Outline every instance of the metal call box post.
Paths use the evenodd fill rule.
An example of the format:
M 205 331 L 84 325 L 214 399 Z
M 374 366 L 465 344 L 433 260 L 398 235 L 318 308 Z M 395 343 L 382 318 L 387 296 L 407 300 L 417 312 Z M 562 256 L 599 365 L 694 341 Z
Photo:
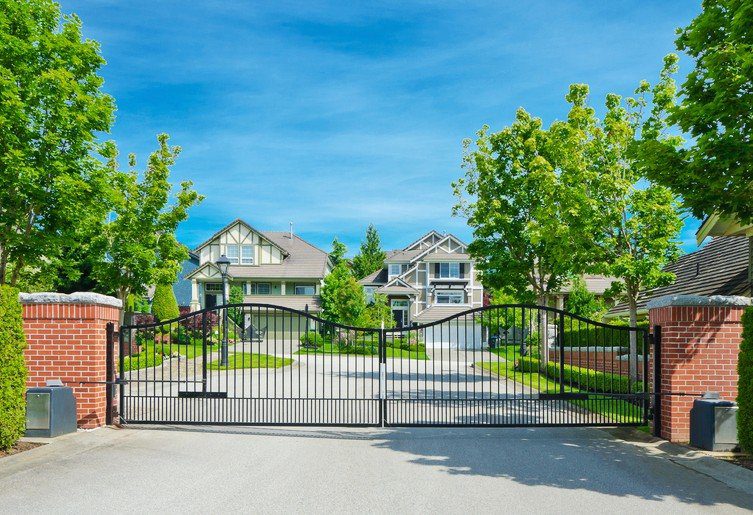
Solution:
M 26 418 L 26 437 L 54 437 L 68 433 L 75 432 L 77 428 L 76 403 L 72 389 L 63 385 L 59 380 L 52 380 L 47 382 L 47 386 L 28 388 L 26 396 L 27 401 Z

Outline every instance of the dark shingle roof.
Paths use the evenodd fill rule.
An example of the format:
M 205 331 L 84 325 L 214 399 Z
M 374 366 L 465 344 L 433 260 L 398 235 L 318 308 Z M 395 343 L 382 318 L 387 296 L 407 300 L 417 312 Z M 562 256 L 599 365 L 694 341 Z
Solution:
M 639 311 L 645 310 L 647 301 L 668 295 L 680 294 L 703 295 L 747 295 L 750 291 L 748 276 L 749 252 L 748 238 L 743 236 L 716 237 L 700 250 L 683 256 L 665 267 L 665 271 L 676 274 L 676 280 L 670 285 L 645 292 L 639 297 L 638 306 Z M 628 308 L 626 303 L 620 303 L 610 310 L 609 315 L 625 314 Z

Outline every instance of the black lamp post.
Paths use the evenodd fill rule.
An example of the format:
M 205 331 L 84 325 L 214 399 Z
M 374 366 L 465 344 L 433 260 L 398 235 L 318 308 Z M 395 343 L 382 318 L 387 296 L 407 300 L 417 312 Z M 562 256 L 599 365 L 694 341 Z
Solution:
M 228 367 L 228 316 L 226 304 L 228 300 L 226 296 L 229 264 L 231 264 L 230 260 L 223 254 L 215 263 L 219 269 L 223 280 L 222 298 L 223 320 L 223 332 L 220 353 L 220 366 Z

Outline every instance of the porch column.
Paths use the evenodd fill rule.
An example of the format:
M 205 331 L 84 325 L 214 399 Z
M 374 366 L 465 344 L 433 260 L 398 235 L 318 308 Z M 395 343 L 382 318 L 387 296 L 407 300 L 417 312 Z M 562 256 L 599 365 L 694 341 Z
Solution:
M 197 311 L 201 309 L 200 300 L 199 302 L 198 284 L 196 279 L 191 279 L 191 292 L 190 311 Z
M 280 287 L 280 294 L 282 295 L 286 295 L 286 282 L 284 281 L 282 281 Z
M 564 310 L 564 295 L 558 295 L 556 298 L 556 308 L 560 310 Z

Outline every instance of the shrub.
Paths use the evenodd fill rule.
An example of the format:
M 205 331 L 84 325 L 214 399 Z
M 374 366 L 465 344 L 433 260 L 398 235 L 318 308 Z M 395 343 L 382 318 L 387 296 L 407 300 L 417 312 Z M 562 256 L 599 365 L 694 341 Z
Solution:
M 743 328 L 742 340 L 738 360 L 738 394 L 737 398 L 738 410 L 737 419 L 739 444 L 745 452 L 753 452 L 753 308 L 747 308 L 742 318 Z
M 162 322 L 179 317 L 180 312 L 176 298 L 171 284 L 157 284 L 155 290 L 152 305 L 152 312 L 158 321 Z
M 22 316 L 22 308 L 18 300 L 18 290 L 5 285 L 0 285 L 0 449 L 7 449 L 13 446 L 23 434 L 25 429 L 25 393 L 27 373 L 23 352 L 26 345 Z
M 630 382 L 628 377 L 615 373 L 602 372 L 591 369 L 569 365 L 564 365 L 564 380 L 565 384 L 574 386 L 580 389 L 598 393 L 639 393 L 644 391 L 643 383 L 639 381 Z M 558 362 L 548 361 L 545 371 L 540 360 L 528 357 L 520 357 L 518 364 L 518 369 L 523 372 L 541 372 L 551 379 L 559 380 L 560 372 L 560 366 Z
M 312 346 L 321 347 L 324 343 L 328 343 L 330 340 L 321 335 L 315 331 L 308 331 L 300 336 L 299 340 L 302 345 Z
M 567 319 L 565 321 L 565 329 L 563 338 L 565 347 L 629 347 L 629 331 L 625 329 L 612 328 L 599 326 L 573 320 L 571 328 Z M 643 344 L 642 333 L 638 331 L 637 338 L 638 355 L 643 353 Z M 647 320 L 637 323 L 637 327 L 647 330 L 649 324 Z M 623 326 L 627 327 L 627 323 Z

